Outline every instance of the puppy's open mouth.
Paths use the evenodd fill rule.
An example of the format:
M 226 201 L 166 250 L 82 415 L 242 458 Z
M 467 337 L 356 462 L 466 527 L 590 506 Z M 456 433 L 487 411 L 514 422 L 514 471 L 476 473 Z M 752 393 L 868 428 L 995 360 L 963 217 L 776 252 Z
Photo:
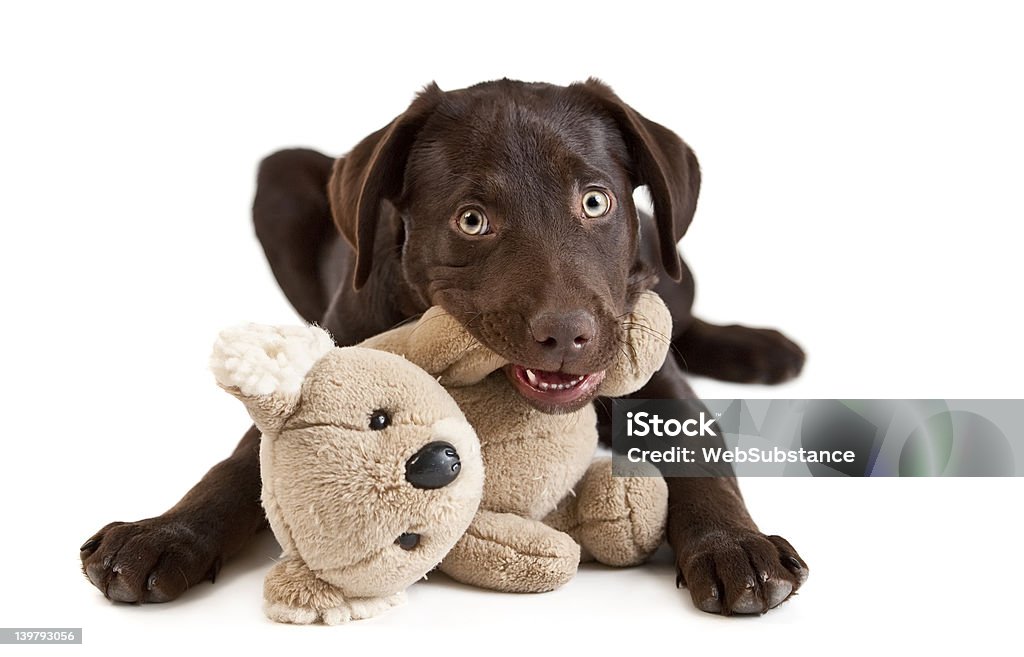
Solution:
M 570 411 L 580 407 L 595 396 L 597 387 L 605 378 L 605 371 L 586 374 L 574 374 L 531 369 L 520 365 L 509 365 L 507 372 L 516 389 L 529 400 L 533 401 L 538 408 L 546 412 Z

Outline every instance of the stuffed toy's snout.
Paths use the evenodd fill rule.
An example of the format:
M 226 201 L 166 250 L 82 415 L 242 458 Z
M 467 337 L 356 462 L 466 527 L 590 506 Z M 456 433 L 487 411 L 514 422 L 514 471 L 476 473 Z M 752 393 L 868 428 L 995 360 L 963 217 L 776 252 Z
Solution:
M 469 526 L 483 494 L 483 466 L 478 438 L 453 399 L 432 376 L 400 356 L 361 347 L 335 348 L 327 332 L 315 327 L 273 327 L 251 324 L 221 332 L 210 363 L 219 385 L 244 403 L 262 435 L 260 451 L 263 502 L 271 527 L 282 547 L 282 557 L 265 578 L 265 610 L 269 617 L 282 622 L 334 624 L 374 615 L 404 600 L 404 590 L 437 565 Z

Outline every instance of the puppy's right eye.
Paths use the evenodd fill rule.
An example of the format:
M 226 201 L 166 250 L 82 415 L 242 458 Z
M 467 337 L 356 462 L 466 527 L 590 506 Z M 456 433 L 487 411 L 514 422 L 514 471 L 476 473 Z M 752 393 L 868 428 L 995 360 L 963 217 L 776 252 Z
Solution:
M 469 209 L 462 212 L 458 218 L 457 223 L 460 231 L 468 235 L 473 236 L 486 235 L 489 231 L 489 224 L 486 216 L 481 210 L 475 209 Z
M 369 427 L 371 430 L 378 431 L 385 429 L 391 424 L 391 417 L 389 413 L 381 408 L 372 412 L 369 422 Z

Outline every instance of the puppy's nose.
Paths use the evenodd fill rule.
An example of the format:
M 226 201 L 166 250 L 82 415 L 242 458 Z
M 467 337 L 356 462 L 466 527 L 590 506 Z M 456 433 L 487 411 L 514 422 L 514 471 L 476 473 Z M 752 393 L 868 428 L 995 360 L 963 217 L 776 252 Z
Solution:
M 460 472 L 461 466 L 459 456 L 454 446 L 446 442 L 439 441 L 429 443 L 414 454 L 406 463 L 405 478 L 413 487 L 421 489 L 437 489 L 446 486 L 454 481 Z
M 561 356 L 563 360 L 572 360 L 580 353 L 594 337 L 596 332 L 596 322 L 592 314 L 583 310 L 564 312 L 548 312 L 535 316 L 530 323 L 530 328 L 534 338 L 544 350 L 554 355 Z

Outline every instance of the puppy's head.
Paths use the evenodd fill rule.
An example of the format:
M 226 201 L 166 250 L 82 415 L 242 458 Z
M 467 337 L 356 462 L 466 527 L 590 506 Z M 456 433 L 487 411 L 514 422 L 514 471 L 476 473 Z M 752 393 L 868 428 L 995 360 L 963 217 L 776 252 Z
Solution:
M 262 499 L 272 528 L 286 550 L 293 551 L 319 576 L 353 597 L 380 597 L 401 591 L 436 566 L 469 526 L 483 493 L 483 464 L 477 437 L 452 398 L 430 375 L 399 356 L 360 347 L 333 348 L 325 332 L 316 328 L 282 328 L 250 325 L 223 332 L 210 359 L 219 384 L 243 402 L 263 434 L 261 446 Z
M 423 306 L 440 305 L 461 321 L 478 340 L 513 363 L 506 370 L 516 389 L 536 407 L 547 412 L 571 411 L 590 402 L 623 341 L 623 321 L 639 293 L 652 285 L 657 272 L 639 257 L 640 223 L 633 199 L 634 189 L 646 185 L 654 204 L 661 268 L 666 275 L 678 279 L 682 270 L 675 245 L 693 218 L 699 186 L 699 169 L 693 153 L 674 133 L 638 114 L 596 79 L 566 87 L 501 80 L 449 93 L 430 84 L 401 116 L 364 141 L 336 165 L 330 185 L 332 209 L 338 227 L 357 251 L 354 285 L 358 288 L 370 277 L 376 250 L 397 247 L 379 242 L 381 217 L 394 217 L 397 224 L 386 232 L 400 246 L 402 272 Z

